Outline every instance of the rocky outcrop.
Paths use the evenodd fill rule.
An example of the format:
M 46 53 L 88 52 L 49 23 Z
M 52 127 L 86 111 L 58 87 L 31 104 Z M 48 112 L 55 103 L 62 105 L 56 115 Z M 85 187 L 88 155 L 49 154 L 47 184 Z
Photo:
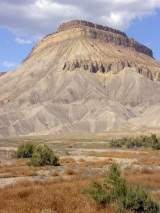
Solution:
M 34 47 L 29 55 L 24 61 L 31 57 L 31 56 L 37 52 L 47 48 L 51 45 L 53 45 L 60 42 L 70 40 L 82 38 L 88 39 L 92 39 L 100 41 L 107 43 L 111 43 L 117 46 L 122 46 L 126 48 L 129 48 L 133 50 L 147 55 L 151 57 L 153 57 L 153 55 L 152 50 L 145 46 L 137 42 L 133 39 L 128 38 L 125 33 L 121 32 L 122 31 L 117 30 L 107 27 L 89 22 L 75 20 L 77 21 L 71 21 L 63 24 L 59 27 L 57 32 L 50 34 L 43 38 L 41 42 L 40 42 Z
M 113 33 L 114 33 L 127 37 L 125 33 L 120 31 L 121 30 L 117 30 L 109 27 L 96 24 L 94 24 L 94 23 L 81 20 L 74 20 L 72 21 L 71 21 L 64 23 L 63 24 L 59 26 L 58 31 L 58 32 L 72 28 L 79 26 L 83 26 L 92 28 L 100 30 L 107 31 Z
M 5 74 L 7 73 L 5 72 L 0 72 L 0 77 Z
M 153 55 L 152 50 L 145 46 L 140 44 L 133 39 L 129 39 L 125 33 L 115 29 L 113 29 L 109 27 L 96 24 L 90 22 L 84 21 L 74 20 L 76 21 L 72 21 L 65 23 L 64 23 L 58 28 L 58 32 L 60 32 L 66 30 L 70 30 L 74 28 L 83 28 L 84 32 L 82 36 L 87 37 L 88 37 L 87 32 L 87 28 L 90 28 L 90 37 L 95 39 L 99 39 L 109 43 L 114 43 L 117 45 L 122 45 L 126 47 L 132 48 L 139 52 L 143 53 L 152 57 L 153 57 Z M 105 33 L 100 32 L 102 31 L 105 31 Z M 120 37 L 118 36 L 119 34 L 120 36 Z
M 159 80 L 160 76 L 159 72 L 156 73 L 154 77 L 153 76 L 152 72 L 150 69 L 143 66 L 137 66 L 135 63 L 123 60 L 117 60 L 110 62 L 95 61 L 87 60 L 81 60 L 75 59 L 77 60 L 69 61 L 65 62 L 62 68 L 62 70 L 69 71 L 71 72 L 77 69 L 77 68 L 81 68 L 83 70 L 90 71 L 88 72 L 95 73 L 99 72 L 104 73 L 106 73 L 110 71 L 112 71 L 113 74 L 117 74 L 118 73 L 122 70 L 127 67 L 135 68 L 135 71 L 139 73 L 144 76 L 145 76 L 151 80 Z

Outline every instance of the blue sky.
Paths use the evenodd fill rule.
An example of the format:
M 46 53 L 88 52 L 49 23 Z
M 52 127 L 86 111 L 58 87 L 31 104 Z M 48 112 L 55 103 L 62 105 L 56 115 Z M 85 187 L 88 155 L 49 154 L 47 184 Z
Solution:
M 85 20 L 111 27 L 124 31 L 130 37 L 147 46 L 152 49 L 155 58 L 160 61 L 160 31 L 159 27 L 160 19 L 160 0 L 144 0 L 146 1 L 138 0 L 86 0 L 84 1 L 74 0 L 6 0 L 1 0 L 0 5 L 0 72 L 11 70 L 18 66 L 27 56 L 33 47 L 46 35 L 56 31 L 59 25 L 64 22 L 75 19 Z

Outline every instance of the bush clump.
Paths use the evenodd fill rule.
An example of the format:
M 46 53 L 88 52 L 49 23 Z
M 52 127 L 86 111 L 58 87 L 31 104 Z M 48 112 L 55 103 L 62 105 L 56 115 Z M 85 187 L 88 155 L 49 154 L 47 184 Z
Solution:
M 53 151 L 49 146 L 45 145 L 42 146 L 31 142 L 27 142 L 27 143 L 20 144 L 17 150 L 17 151 L 14 152 L 14 156 L 17 158 L 30 158 L 30 161 L 28 163 L 29 166 L 36 166 L 53 165 L 57 165 L 59 160 L 57 156 L 55 155 Z
M 159 213 L 160 211 L 160 207 L 158 203 L 151 198 L 147 190 L 141 186 L 139 185 L 134 186 L 136 187 L 131 187 L 127 181 L 122 177 L 121 176 L 121 172 L 117 165 L 113 163 L 110 168 L 109 174 L 107 178 L 105 178 L 103 183 L 102 184 L 98 182 L 94 181 L 92 184 L 91 188 L 87 189 L 86 189 L 82 192 L 89 195 L 95 200 L 97 205 L 99 205 L 103 207 L 109 207 L 110 204 L 115 203 L 117 204 L 117 213 L 123 213 L 127 211 L 131 211 L 137 213 Z
M 151 136 L 147 136 L 143 135 L 140 136 L 135 138 L 130 138 L 132 137 L 128 138 L 124 137 L 121 139 L 113 140 L 110 142 L 110 146 L 113 147 L 117 148 L 125 146 L 128 148 L 132 148 L 147 147 L 151 147 L 153 149 L 159 150 L 160 148 L 160 139 L 158 138 L 157 138 L 156 134 L 151 134 Z
M 27 143 L 23 143 L 19 145 L 18 149 L 14 152 L 13 156 L 17 158 L 31 158 L 33 154 L 34 150 L 35 149 L 37 145 L 35 143 L 31 142 L 25 142 Z
M 42 146 L 37 146 L 34 150 L 33 154 L 29 162 L 28 163 L 29 166 L 36 166 L 53 165 L 57 165 L 58 161 L 58 157 L 56 156 L 51 148 L 46 145 Z

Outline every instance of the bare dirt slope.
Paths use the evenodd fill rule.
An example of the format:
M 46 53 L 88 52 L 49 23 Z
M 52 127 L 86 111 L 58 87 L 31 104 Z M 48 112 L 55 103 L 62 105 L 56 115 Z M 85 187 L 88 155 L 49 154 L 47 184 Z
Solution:
M 77 133 L 94 132 L 101 132 L 113 129 L 134 128 L 147 128 L 151 127 L 156 128 L 160 126 L 159 102 L 160 100 L 160 63 L 154 60 L 150 49 L 129 38 L 122 32 L 83 21 L 74 21 L 60 26 L 57 32 L 47 36 L 38 44 L 33 49 L 29 56 L 20 66 L 0 77 L 0 137 L 11 137 L 21 135 L 35 135 Z

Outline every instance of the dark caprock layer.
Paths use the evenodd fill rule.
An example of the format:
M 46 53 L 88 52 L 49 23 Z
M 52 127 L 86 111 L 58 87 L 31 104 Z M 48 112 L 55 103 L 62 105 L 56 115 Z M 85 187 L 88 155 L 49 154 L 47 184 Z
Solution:
M 105 41 L 109 43 L 115 43 L 116 45 L 120 45 L 131 48 L 135 49 L 137 51 L 150 56 L 151 57 L 153 57 L 153 53 L 152 50 L 145 46 L 137 42 L 133 39 L 128 38 L 126 34 L 125 33 L 115 29 L 105 26 L 104 26 L 81 20 L 73 20 L 75 21 L 70 21 L 62 24 L 62 25 L 59 26 L 58 31 L 59 32 L 73 28 L 82 27 L 83 29 L 84 27 L 84 32 L 82 37 L 88 37 L 88 33 L 86 30 L 85 32 L 85 28 L 90 28 L 90 33 L 95 35 L 92 35 L 92 38 L 99 39 Z M 101 32 L 99 31 L 103 31 L 106 32 L 106 37 L 105 34 Z M 108 35 L 108 33 L 113 33 L 112 37 L 111 34 Z M 117 34 L 117 36 L 113 36 L 115 35 L 113 34 Z

